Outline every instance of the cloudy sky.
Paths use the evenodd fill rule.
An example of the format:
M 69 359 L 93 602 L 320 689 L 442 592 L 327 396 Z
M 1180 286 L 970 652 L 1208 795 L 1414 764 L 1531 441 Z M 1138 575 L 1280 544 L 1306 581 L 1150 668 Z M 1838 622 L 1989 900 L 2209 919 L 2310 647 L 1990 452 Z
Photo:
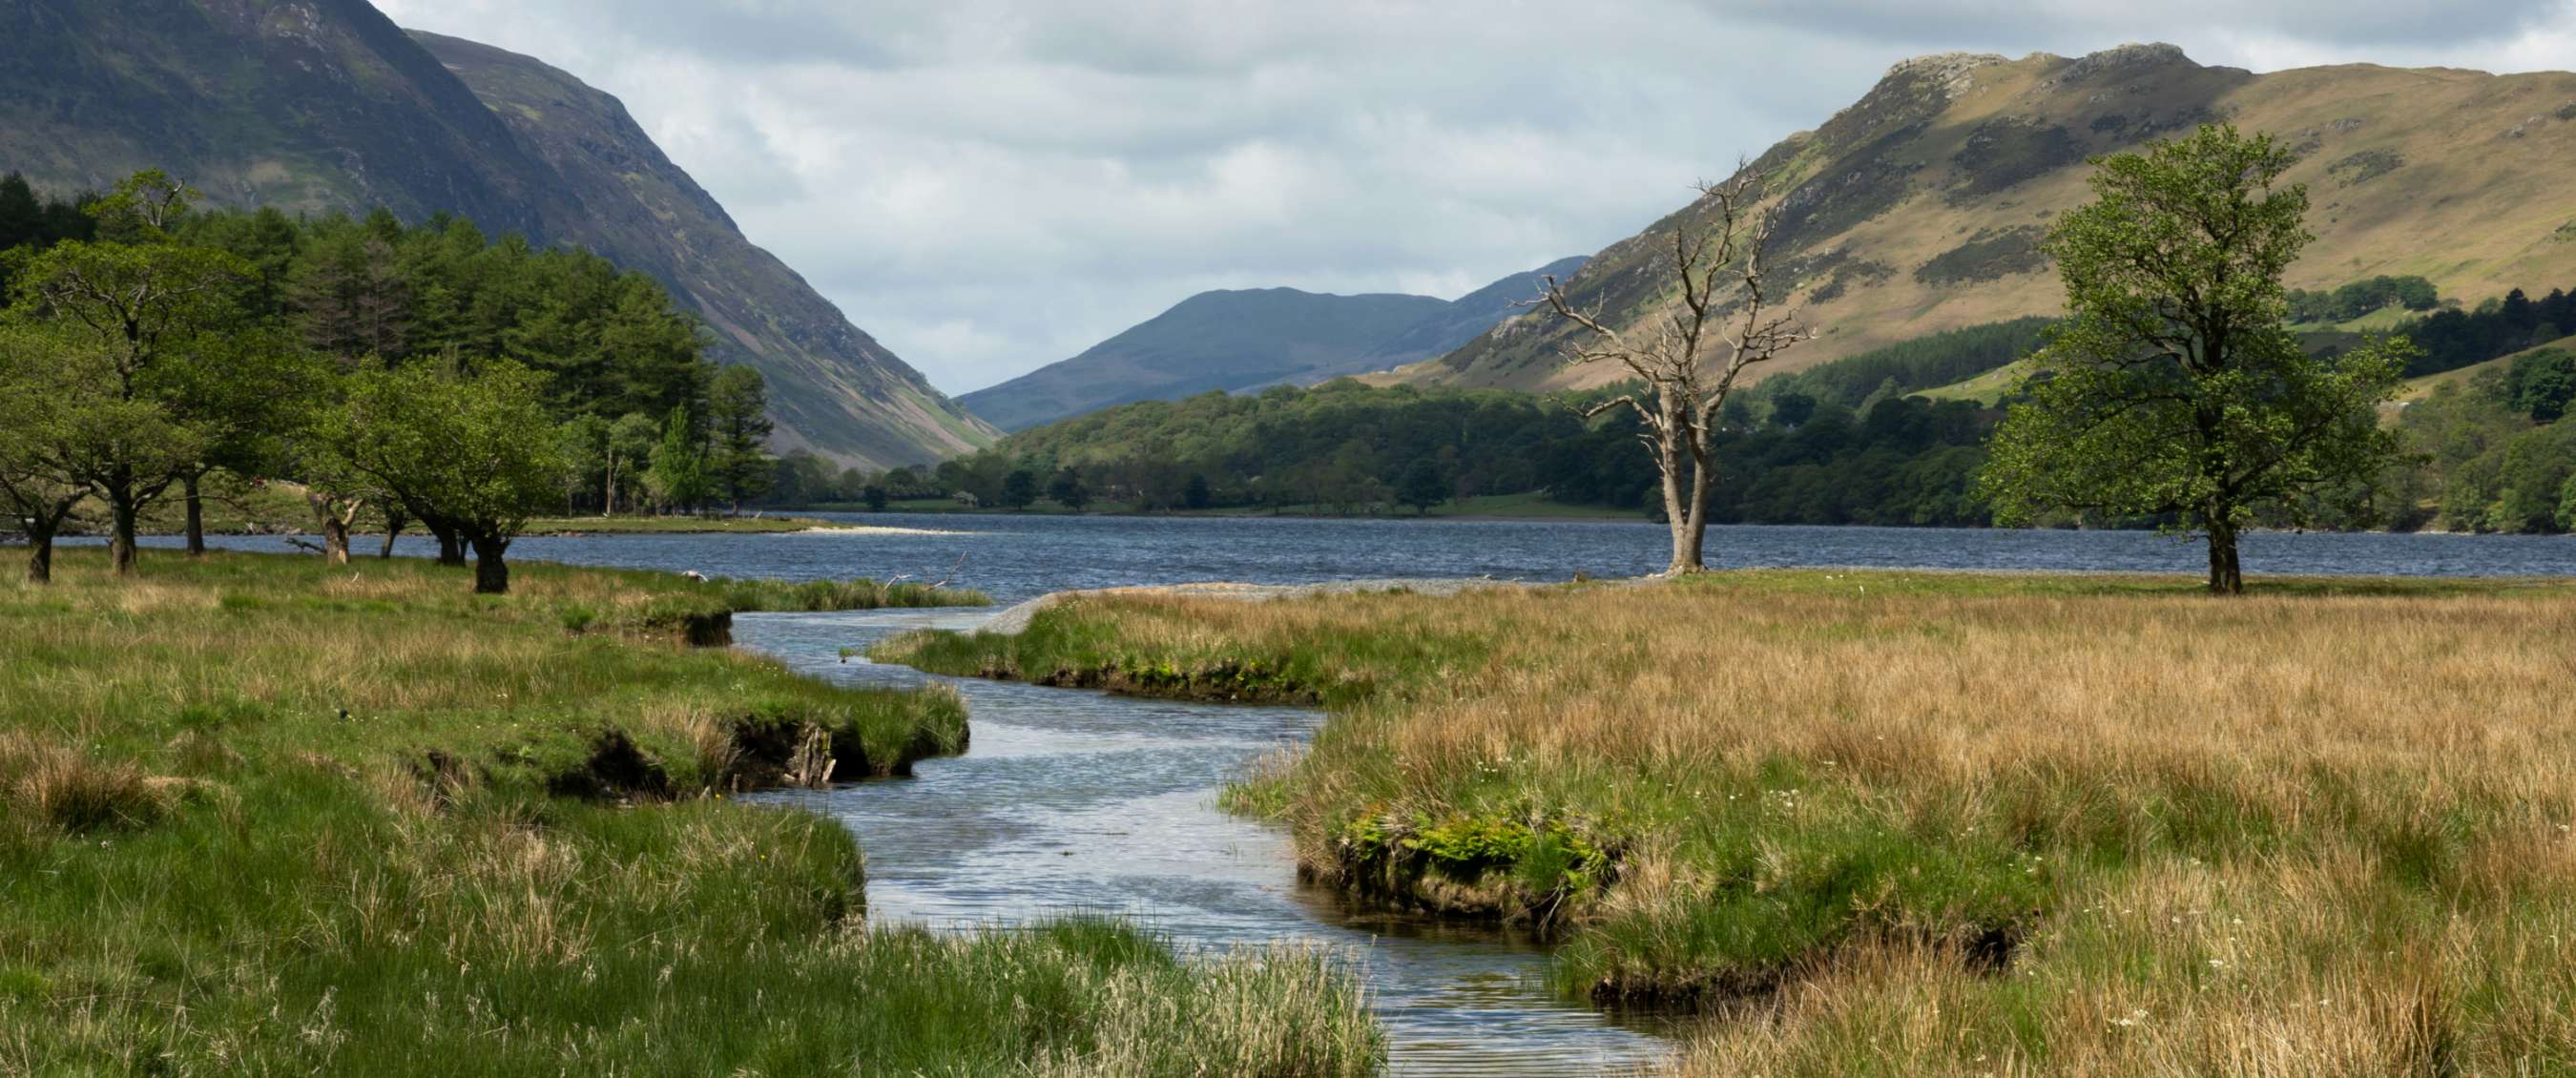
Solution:
M 1404 291 L 1449 296 L 1564 255 L 1595 251 L 1684 202 L 1688 185 L 1857 99 L 1894 60 L 1935 51 L 2081 53 L 2127 41 L 2172 40 L 2198 60 L 2264 70 L 2348 60 L 2515 71 L 2576 68 L 2576 0 L 2173 0 L 2154 6 L 2123 0 L 1303 0 L 376 0 L 396 21 L 536 55 L 619 97 L 669 154 L 724 203 L 752 240 L 775 251 L 851 317 L 951 393 L 977 389 L 1069 355 L 1202 289 L 1280 285 L 1331 292 Z

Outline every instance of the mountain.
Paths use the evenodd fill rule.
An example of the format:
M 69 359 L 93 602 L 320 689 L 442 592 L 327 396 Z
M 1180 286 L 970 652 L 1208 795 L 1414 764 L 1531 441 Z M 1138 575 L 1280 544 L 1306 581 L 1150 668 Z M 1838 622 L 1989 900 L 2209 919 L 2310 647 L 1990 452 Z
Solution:
M 1527 272 L 1511 275 L 1452 301 L 1445 310 L 1380 343 L 1368 353 L 1318 374 L 1334 376 L 1384 371 L 1448 353 L 1472 341 L 1503 320 L 1514 315 L 1539 295 L 1545 278 L 1552 276 L 1561 280 L 1570 277 L 1589 260 L 1584 256 L 1571 256 Z
M 0 5 L 0 169 L 15 169 L 55 193 L 104 187 L 140 168 L 163 167 L 223 205 L 315 213 L 386 206 L 413 222 L 445 210 L 473 219 L 489 233 L 519 232 L 542 244 L 575 244 L 658 279 L 712 326 L 717 360 L 755 365 L 769 380 L 780 448 L 806 447 L 848 463 L 882 466 L 926 461 L 986 444 L 996 433 L 940 395 L 916 372 L 854 326 L 783 263 L 749 242 L 715 201 L 662 153 L 615 99 L 535 60 L 462 40 L 404 32 L 363 0 L 24 0 Z
M 1823 335 L 1768 368 L 1773 375 L 1942 331 L 2062 310 L 2062 289 L 2038 245 L 2054 217 L 2089 200 L 2087 157 L 2132 148 L 2218 118 L 2279 136 L 2303 156 L 2288 178 L 2309 185 L 2314 242 L 2288 276 L 2290 286 L 2321 290 L 2378 274 L 2421 275 L 2472 305 L 2516 287 L 2553 287 L 2576 276 L 2576 73 L 2496 75 L 2470 71 L 2347 65 L 2258 73 L 2194 63 L 2172 45 L 2129 45 L 2079 58 L 1950 54 L 1900 62 L 1864 97 L 1813 131 L 1793 135 L 1759 157 L 1782 217 L 1772 256 L 1780 282 Z M 1586 387 L 1617 380 L 1617 371 L 1564 362 L 1565 330 L 1540 314 L 1521 314 L 1453 352 L 1375 380 L 1528 389 Z M 1710 212 L 1705 202 L 1691 205 L 1597 254 L 1569 283 L 1573 299 L 1623 325 L 1637 325 L 1663 296 L 1670 270 L 1661 260 L 1676 226 Z
M 968 410 L 1008 432 L 1112 405 L 1153 398 L 1176 399 L 1213 389 L 1230 391 L 1292 380 L 1366 352 L 1383 340 L 1447 309 L 1447 302 L 1431 297 L 1397 294 L 1336 295 L 1274 289 L 1205 291 L 1070 358 L 958 399 Z
M 589 199 L 576 240 L 664 282 L 708 320 L 725 352 L 760 367 L 771 384 L 771 408 L 780 422 L 782 448 L 801 445 L 828 456 L 877 466 L 926 461 L 978 448 L 998 434 L 938 392 L 920 374 L 858 328 L 783 262 L 746 239 L 720 205 L 664 155 L 616 99 L 534 59 L 472 42 L 416 31 L 412 34 L 537 153 Z
M 1311 384 L 1344 375 L 1387 370 L 1444 353 L 1478 336 L 1513 310 L 1513 303 L 1536 295 L 1541 274 L 1566 274 L 1583 261 L 1578 257 L 1505 278 L 1454 301 L 1405 294 L 1330 295 L 1285 288 L 1204 292 L 1067 360 L 957 398 L 966 408 L 1005 430 L 1017 430 L 1118 404 L 1150 399 L 1176 399 L 1212 390 L 1236 392 L 1282 383 Z

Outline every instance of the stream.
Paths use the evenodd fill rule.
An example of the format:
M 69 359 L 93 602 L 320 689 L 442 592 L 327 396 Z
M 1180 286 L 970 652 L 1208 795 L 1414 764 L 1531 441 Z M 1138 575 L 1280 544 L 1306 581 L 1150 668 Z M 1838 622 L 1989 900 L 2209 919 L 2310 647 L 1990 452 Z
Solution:
M 761 614 L 736 616 L 736 646 L 777 658 L 796 670 L 844 684 L 916 685 L 930 680 L 954 680 L 970 706 L 970 751 L 916 764 L 916 776 L 764 796 L 844 821 L 856 833 L 867 857 L 868 916 L 874 924 L 919 923 L 933 928 L 991 928 L 1064 913 L 1113 914 L 1168 937 L 1185 951 L 1278 941 L 1317 943 L 1344 952 L 1361 970 L 1377 1016 L 1390 1036 L 1390 1072 L 1399 1075 L 1567 1075 L 1626 1069 L 1655 1059 L 1671 1042 L 1551 994 L 1541 982 L 1548 962 L 1547 948 L 1492 927 L 1348 909 L 1331 890 L 1299 884 L 1282 829 L 1226 814 L 1214 805 L 1219 787 L 1259 755 L 1302 743 L 1322 717 L 1317 711 L 1124 698 L 1085 690 L 937 678 L 903 667 L 840 659 L 840 649 L 913 627 L 971 628 L 991 612 L 881 611 L 860 614 Z

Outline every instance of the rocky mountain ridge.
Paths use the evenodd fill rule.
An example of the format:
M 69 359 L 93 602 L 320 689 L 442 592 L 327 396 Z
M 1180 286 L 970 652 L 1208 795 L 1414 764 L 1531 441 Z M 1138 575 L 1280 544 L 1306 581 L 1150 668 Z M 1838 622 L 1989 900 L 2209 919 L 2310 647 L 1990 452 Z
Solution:
M 2292 286 L 2322 290 L 2378 274 L 2421 275 L 2468 302 L 2576 279 L 2576 73 L 2498 74 L 2348 65 L 2260 73 L 2195 63 L 2171 44 L 2125 45 L 2082 57 L 1945 54 L 1900 62 L 1860 99 L 1812 131 L 1791 136 L 1756 158 L 1781 219 L 1773 257 L 1778 283 L 1824 335 L 1770 368 L 1771 375 L 1964 326 L 2060 312 L 2063 295 L 2039 246 L 2053 217 L 2087 200 L 2088 160 L 2219 120 L 2278 135 L 2304 156 L 2288 179 L 2309 185 L 2315 242 L 2289 276 Z M 1617 371 L 1568 365 L 1562 326 L 1525 312 L 1451 353 L 1373 381 L 1534 389 L 1588 387 L 1617 380 Z M 1569 283 L 1574 300 L 1626 326 L 1640 323 L 1668 299 L 1668 269 L 1657 260 L 1673 229 L 1710 211 L 1694 203 L 1599 253 Z

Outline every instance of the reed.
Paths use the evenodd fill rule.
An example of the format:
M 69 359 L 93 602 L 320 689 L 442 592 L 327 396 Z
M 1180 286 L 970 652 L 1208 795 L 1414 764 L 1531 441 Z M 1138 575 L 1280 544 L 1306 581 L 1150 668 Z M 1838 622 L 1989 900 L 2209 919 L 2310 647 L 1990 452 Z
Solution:
M 1307 869 L 1388 901 L 1553 924 L 1565 937 L 1556 975 L 1567 992 L 1728 1012 L 1683 1065 L 1690 1073 L 2388 1073 L 2549 1071 L 2576 1064 L 2576 990 L 2565 946 L 2576 943 L 2576 731 L 2567 705 L 2576 676 L 2576 588 L 2565 582 L 2290 581 L 2239 600 L 2210 600 L 2181 580 L 1788 571 L 1720 574 L 1676 583 L 1248 602 L 1141 597 L 1078 602 L 1042 614 L 1021 637 L 919 636 L 889 642 L 885 653 L 940 669 L 1036 676 L 1090 667 L 1279 670 L 1334 709 L 1306 756 L 1232 798 L 1287 820 Z

